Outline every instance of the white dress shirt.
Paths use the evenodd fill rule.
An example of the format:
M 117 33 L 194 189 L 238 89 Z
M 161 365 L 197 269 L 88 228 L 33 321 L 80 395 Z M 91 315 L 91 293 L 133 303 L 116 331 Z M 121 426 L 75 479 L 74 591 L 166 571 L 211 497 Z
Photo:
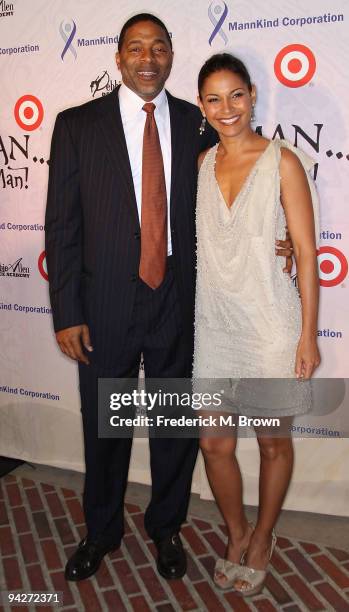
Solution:
M 142 162 L 143 140 L 144 129 L 146 120 L 146 112 L 141 109 L 146 102 L 135 93 L 122 83 L 119 90 L 119 100 L 121 117 L 127 145 L 133 180 L 140 224 L 141 224 L 142 180 Z M 172 254 L 170 223 L 171 164 L 171 139 L 170 116 L 167 96 L 164 89 L 152 100 L 156 107 L 154 113 L 159 135 L 160 144 L 162 152 L 167 196 L 168 230 L 168 255 Z

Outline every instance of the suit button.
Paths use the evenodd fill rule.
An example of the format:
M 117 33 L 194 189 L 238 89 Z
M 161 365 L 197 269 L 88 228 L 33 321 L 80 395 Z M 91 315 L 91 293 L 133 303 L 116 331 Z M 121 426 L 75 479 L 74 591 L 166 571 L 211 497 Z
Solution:
M 138 231 L 134 232 L 134 238 L 137 240 L 141 239 L 140 238 L 140 233 L 141 232 Z
M 137 280 L 138 275 L 136 274 L 132 274 L 131 277 L 131 281 L 134 282 Z

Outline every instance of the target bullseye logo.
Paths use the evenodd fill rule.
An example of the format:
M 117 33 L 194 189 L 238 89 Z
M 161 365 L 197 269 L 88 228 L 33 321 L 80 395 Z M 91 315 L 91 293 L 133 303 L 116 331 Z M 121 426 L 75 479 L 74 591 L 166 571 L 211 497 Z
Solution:
M 283 48 L 275 58 L 274 67 L 275 74 L 279 81 L 285 86 L 294 88 L 301 87 L 308 83 L 312 78 L 316 69 L 316 60 L 312 51 L 304 45 L 298 44 L 292 44 Z
M 32 131 L 37 129 L 41 125 L 44 115 L 44 111 L 42 103 L 37 97 L 28 94 L 23 96 L 17 100 L 14 109 L 14 115 L 17 123 L 24 131 Z
M 346 258 L 343 253 L 334 247 L 325 246 L 319 248 L 317 252 L 318 256 L 318 261 L 320 285 L 326 287 L 330 287 L 335 286 L 343 282 L 347 275 L 348 271 L 348 263 Z
M 38 267 L 39 271 L 43 278 L 47 281 L 49 280 L 47 270 L 46 256 L 46 252 L 44 250 L 40 255 L 38 261 Z

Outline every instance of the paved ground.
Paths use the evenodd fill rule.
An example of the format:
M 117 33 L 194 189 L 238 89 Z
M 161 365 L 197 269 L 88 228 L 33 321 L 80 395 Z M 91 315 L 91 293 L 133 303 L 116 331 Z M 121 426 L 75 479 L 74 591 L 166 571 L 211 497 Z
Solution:
M 209 521 L 190 515 L 182 533 L 189 560 L 188 573 L 183 580 L 168 582 L 160 578 L 154 570 L 154 546 L 145 534 L 143 526 L 143 507 L 129 502 L 126 509 L 127 530 L 121 549 L 106 557 L 97 575 L 91 579 L 76 584 L 64 582 L 63 571 L 66 560 L 85 533 L 80 494 L 73 490 L 9 474 L 0 480 L 0 589 L 24 591 L 63 591 L 63 610 L 85 610 L 89 612 L 134 610 L 138 612 L 152 611 L 163 612 L 194 610 L 216 612 L 224 610 L 271 612 L 280 610 L 290 612 L 314 610 L 349 612 L 349 555 L 347 551 L 292 538 L 279 537 L 266 586 L 262 594 L 246 600 L 240 598 L 231 591 L 226 593 L 217 590 L 211 580 L 215 558 L 224 554 L 225 542 L 224 528 L 217 522 Z M 0 606 L 0 610 L 13 611 L 18 608 Z M 36 609 L 20 607 L 19 611 Z M 42 611 L 50 608 L 37 607 Z

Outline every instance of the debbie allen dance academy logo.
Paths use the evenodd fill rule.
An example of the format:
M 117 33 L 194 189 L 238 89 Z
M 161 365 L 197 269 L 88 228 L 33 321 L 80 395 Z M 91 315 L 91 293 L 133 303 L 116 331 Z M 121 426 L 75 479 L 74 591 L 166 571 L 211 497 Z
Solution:
M 297 88 L 306 85 L 314 76 L 316 69 L 316 60 L 312 51 L 304 45 L 298 44 L 291 44 L 283 48 L 276 56 L 274 64 L 274 71 L 277 78 L 283 85 L 292 88 Z
M 13 263 L 6 264 L 0 263 L 0 276 L 5 277 L 29 278 L 30 274 L 30 267 L 22 265 L 22 256 Z
M 95 97 L 96 94 L 101 94 L 103 96 L 107 95 L 115 89 L 119 83 L 118 81 L 112 79 L 109 74 L 107 70 L 102 71 L 95 79 L 91 81 L 90 86 L 92 97 Z
M 43 120 L 44 114 L 43 106 L 40 100 L 35 96 L 27 94 L 18 99 L 14 108 L 14 116 L 17 124 L 25 131 L 33 131 L 39 128 Z
M 13 16 L 14 12 L 14 7 L 13 3 L 9 3 L 4 0 L 0 0 L 0 18 Z
M 320 285 L 324 287 L 331 287 L 336 286 L 342 283 L 348 274 L 348 262 L 345 256 L 341 251 L 334 247 L 328 246 L 324 246 L 319 248 L 317 252 L 318 256 L 318 261 Z

